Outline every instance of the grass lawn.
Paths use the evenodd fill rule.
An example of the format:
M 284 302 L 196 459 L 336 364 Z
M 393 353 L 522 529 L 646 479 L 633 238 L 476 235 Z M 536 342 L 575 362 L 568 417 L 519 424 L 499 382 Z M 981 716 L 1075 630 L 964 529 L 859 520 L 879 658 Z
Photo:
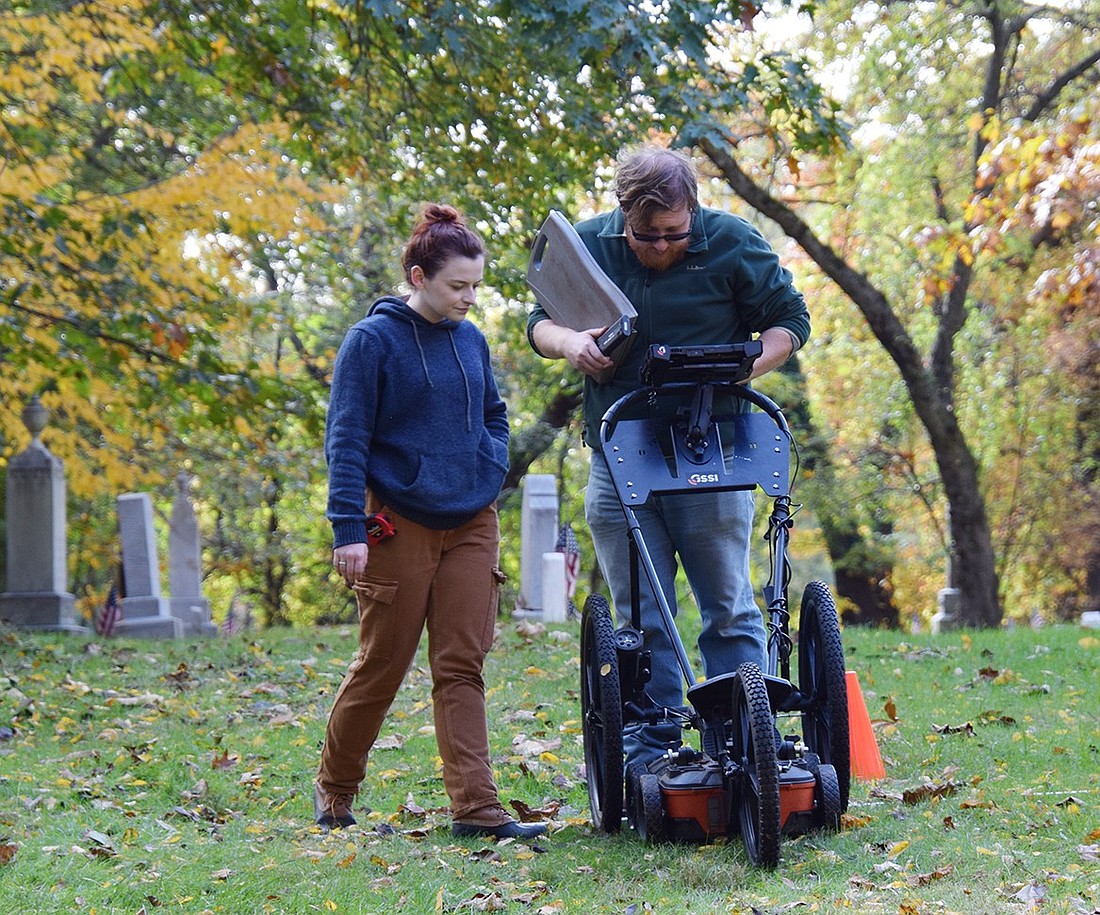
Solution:
M 452 841 L 432 729 L 429 676 L 423 665 L 412 668 L 371 760 L 357 827 L 324 835 L 312 825 L 312 780 L 329 704 L 356 643 L 351 627 L 273 631 L 199 641 L 104 640 L 0 629 L 0 913 L 398 913 L 464 912 L 559 913 L 781 913 L 850 911 L 864 913 L 1100 913 L 1100 642 L 1095 633 L 1072 626 L 915 636 L 849 629 L 844 634 L 848 668 L 858 673 L 888 776 L 879 782 L 853 781 L 852 802 L 841 833 L 785 840 L 779 869 L 760 872 L 749 865 L 739 839 L 708 846 L 643 844 L 631 831 L 612 838 L 592 831 L 588 819 L 579 718 L 578 623 L 540 627 L 504 618 L 487 670 L 494 761 L 503 799 L 552 812 L 552 834 L 534 844 Z

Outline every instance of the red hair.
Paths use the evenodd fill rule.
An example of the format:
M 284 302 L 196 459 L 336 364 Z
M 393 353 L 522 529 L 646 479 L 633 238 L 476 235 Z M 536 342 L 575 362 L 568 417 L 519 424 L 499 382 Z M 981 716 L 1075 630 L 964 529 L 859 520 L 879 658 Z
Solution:
M 403 251 L 402 262 L 406 280 L 411 282 L 411 268 L 419 266 L 427 278 L 433 277 L 447 261 L 454 257 L 476 258 L 485 256 L 485 245 L 479 235 L 468 227 L 460 212 L 450 205 L 428 203 L 424 208 Z

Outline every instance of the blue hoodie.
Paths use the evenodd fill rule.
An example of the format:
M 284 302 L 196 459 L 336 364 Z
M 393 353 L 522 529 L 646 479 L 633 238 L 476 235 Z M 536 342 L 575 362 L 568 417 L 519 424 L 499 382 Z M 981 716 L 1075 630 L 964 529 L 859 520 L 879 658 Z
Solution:
M 470 321 L 429 323 L 399 298 L 388 295 L 375 302 L 366 317 L 350 329 L 339 350 L 334 369 L 325 440 L 325 454 L 329 469 L 328 517 L 334 529 L 334 547 L 366 541 L 365 502 L 367 488 L 396 513 L 426 527 L 443 531 L 463 525 L 497 499 L 507 470 L 509 430 L 506 407 L 497 390 L 485 336 Z

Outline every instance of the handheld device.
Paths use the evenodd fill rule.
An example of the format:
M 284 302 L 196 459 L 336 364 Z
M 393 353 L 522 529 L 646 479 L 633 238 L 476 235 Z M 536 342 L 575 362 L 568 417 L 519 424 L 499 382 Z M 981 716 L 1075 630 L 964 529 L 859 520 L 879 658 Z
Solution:
M 632 316 L 624 314 L 609 326 L 607 330 L 597 338 L 597 345 L 603 355 L 608 355 L 621 341 L 631 336 L 633 332 L 633 320 Z

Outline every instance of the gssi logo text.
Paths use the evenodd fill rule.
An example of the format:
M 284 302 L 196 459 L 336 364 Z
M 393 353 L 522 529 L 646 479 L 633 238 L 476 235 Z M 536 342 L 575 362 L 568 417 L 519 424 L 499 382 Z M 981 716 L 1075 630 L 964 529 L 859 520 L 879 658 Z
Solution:
M 701 484 L 714 483 L 719 482 L 719 475 L 716 473 L 703 474 L 695 473 L 687 476 L 687 483 L 693 486 Z

